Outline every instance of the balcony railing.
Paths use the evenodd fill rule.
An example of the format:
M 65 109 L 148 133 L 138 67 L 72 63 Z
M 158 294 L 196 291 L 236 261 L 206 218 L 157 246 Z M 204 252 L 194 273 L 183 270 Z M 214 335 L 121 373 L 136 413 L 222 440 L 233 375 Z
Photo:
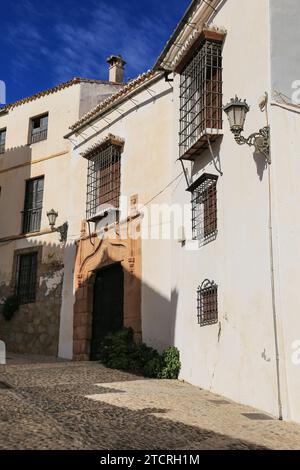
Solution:
M 0 144 L 0 154 L 6 153 L 5 152 L 5 144 Z
M 39 130 L 33 130 L 31 134 L 30 144 L 31 142 L 31 144 L 39 142 L 47 139 L 47 137 L 48 129 L 43 129 Z
M 38 208 L 40 209 L 29 209 L 22 212 L 23 219 L 22 226 L 22 232 L 25 233 L 37 232 L 40 230 L 41 222 L 42 208 Z

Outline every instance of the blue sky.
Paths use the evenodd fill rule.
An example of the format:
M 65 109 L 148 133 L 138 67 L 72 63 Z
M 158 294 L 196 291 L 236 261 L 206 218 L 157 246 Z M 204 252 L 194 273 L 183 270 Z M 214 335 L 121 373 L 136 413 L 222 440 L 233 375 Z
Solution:
M 0 61 L 0 80 L 6 81 L 7 93 L 7 102 L 11 102 L 78 76 L 87 78 L 108 79 L 106 59 L 110 54 L 122 54 L 128 64 L 126 68 L 126 78 L 132 78 L 152 67 L 157 57 L 189 4 L 191 0 L 59 0 L 16 0 L 12 1 L 0 0 L 1 27 L 0 46 L 1 56 Z

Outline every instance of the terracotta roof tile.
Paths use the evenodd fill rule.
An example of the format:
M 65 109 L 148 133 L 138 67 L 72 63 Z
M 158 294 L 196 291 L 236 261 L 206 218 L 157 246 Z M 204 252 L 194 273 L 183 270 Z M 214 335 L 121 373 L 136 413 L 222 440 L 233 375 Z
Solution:
M 30 96 L 9 104 L 1 108 L 0 109 L 0 113 L 3 112 L 8 111 L 29 102 L 34 101 L 42 97 L 53 94 L 71 86 L 83 83 L 98 84 L 105 84 L 118 85 L 122 86 L 120 84 L 102 80 L 90 79 L 76 77 L 71 80 L 60 84 L 56 86 L 45 90 Z

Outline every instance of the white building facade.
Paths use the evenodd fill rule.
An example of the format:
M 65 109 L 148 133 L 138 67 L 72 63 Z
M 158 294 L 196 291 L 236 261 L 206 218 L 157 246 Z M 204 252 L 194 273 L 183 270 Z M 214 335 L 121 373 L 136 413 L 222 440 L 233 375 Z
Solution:
M 257 407 L 284 419 L 300 421 L 300 378 L 299 347 L 300 330 L 298 281 L 300 277 L 298 236 L 300 227 L 296 207 L 299 196 L 299 106 L 292 100 L 296 85 L 295 80 L 299 79 L 299 36 L 296 19 L 300 14 L 299 2 L 291 0 L 285 3 L 275 0 L 229 1 L 194 1 L 158 60 L 156 67 L 174 75 L 174 137 L 173 162 L 180 156 L 187 173 L 187 181 L 182 181 L 173 194 L 173 203 L 192 205 L 190 219 L 194 226 L 194 244 L 187 239 L 184 247 L 175 240 L 172 244 L 171 260 L 174 330 L 174 343 L 181 352 L 182 364 L 181 379 L 241 402 Z M 222 125 L 218 108 L 237 95 L 251 105 L 244 129 L 244 136 L 270 125 L 271 165 L 254 147 L 236 145 L 224 112 Z M 146 327 L 143 331 L 144 338 L 149 344 L 164 346 L 161 331 Z M 174 167 L 174 176 L 181 166 L 179 160 Z M 192 233 L 191 225 L 185 224 L 186 233 Z M 191 204 L 191 194 L 185 190 L 189 187 L 195 202 Z M 180 150 L 177 132 L 184 147 Z M 218 46 L 219 52 L 213 51 L 211 44 Z
M 133 328 L 136 338 L 160 350 L 174 344 L 181 352 L 181 379 L 239 402 L 257 407 L 279 418 L 300 421 L 300 329 L 298 280 L 300 276 L 299 245 L 300 222 L 296 209 L 300 194 L 298 178 L 300 168 L 299 149 L 299 47 L 297 23 L 300 7 L 296 0 L 288 0 L 283 8 L 281 0 L 194 0 L 161 54 L 153 70 L 122 86 L 113 87 L 113 77 L 122 76 L 124 61 L 116 55 L 111 58 L 111 84 L 104 88 L 111 97 L 94 101 L 92 89 L 69 87 L 57 94 L 34 100 L 0 114 L 0 131 L 10 127 L 9 119 L 15 112 L 14 125 L 49 111 L 50 99 L 69 111 L 67 120 L 54 124 L 48 149 L 43 143 L 12 151 L 8 162 L 8 151 L 0 157 L 1 211 L 22 212 L 25 187 L 13 198 L 12 182 L 16 175 L 22 183 L 45 174 L 52 185 L 43 207 L 58 210 L 61 222 L 68 221 L 68 235 L 62 253 L 55 234 L 49 232 L 45 210 L 42 214 L 41 232 L 20 235 L 20 220 L 13 218 L 0 227 L 1 295 L 7 295 L 13 286 L 15 259 L 20 250 L 44 245 L 41 259 L 51 261 L 52 251 L 59 257 L 61 301 L 56 309 L 55 349 L 60 357 L 78 360 L 97 358 L 97 350 L 104 333 L 122 326 Z M 263 154 L 258 146 L 242 145 L 240 133 L 234 138 L 222 107 L 237 95 L 250 105 L 242 135 L 246 136 L 265 128 L 269 129 L 269 153 Z M 54 287 L 52 270 L 50 280 L 40 281 L 43 296 Z M 28 127 L 24 126 L 22 138 L 15 147 L 26 143 Z M 76 108 L 71 106 L 76 95 Z

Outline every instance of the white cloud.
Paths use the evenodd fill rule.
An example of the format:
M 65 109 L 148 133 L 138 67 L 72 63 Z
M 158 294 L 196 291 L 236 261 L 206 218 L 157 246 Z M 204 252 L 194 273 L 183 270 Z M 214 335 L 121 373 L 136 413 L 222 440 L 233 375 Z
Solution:
M 67 80 L 75 76 L 99 78 L 106 79 L 108 74 L 105 59 L 109 54 L 122 54 L 128 64 L 127 69 L 127 75 L 133 76 L 144 71 L 152 66 L 160 47 L 163 47 L 168 26 L 163 18 L 142 16 L 134 18 L 127 3 L 123 3 L 121 9 L 106 1 L 91 2 L 92 8 L 88 9 L 82 6 L 69 12 L 68 16 L 55 12 L 54 26 L 52 30 L 50 26 L 42 24 L 44 20 L 38 14 L 30 16 L 30 20 L 20 20 L 11 26 L 7 40 L 14 43 L 14 48 L 16 52 L 13 62 L 15 73 L 17 75 L 33 68 L 49 67 L 49 73 L 54 83 Z M 26 0 L 26 7 L 28 11 L 34 11 L 30 0 Z

